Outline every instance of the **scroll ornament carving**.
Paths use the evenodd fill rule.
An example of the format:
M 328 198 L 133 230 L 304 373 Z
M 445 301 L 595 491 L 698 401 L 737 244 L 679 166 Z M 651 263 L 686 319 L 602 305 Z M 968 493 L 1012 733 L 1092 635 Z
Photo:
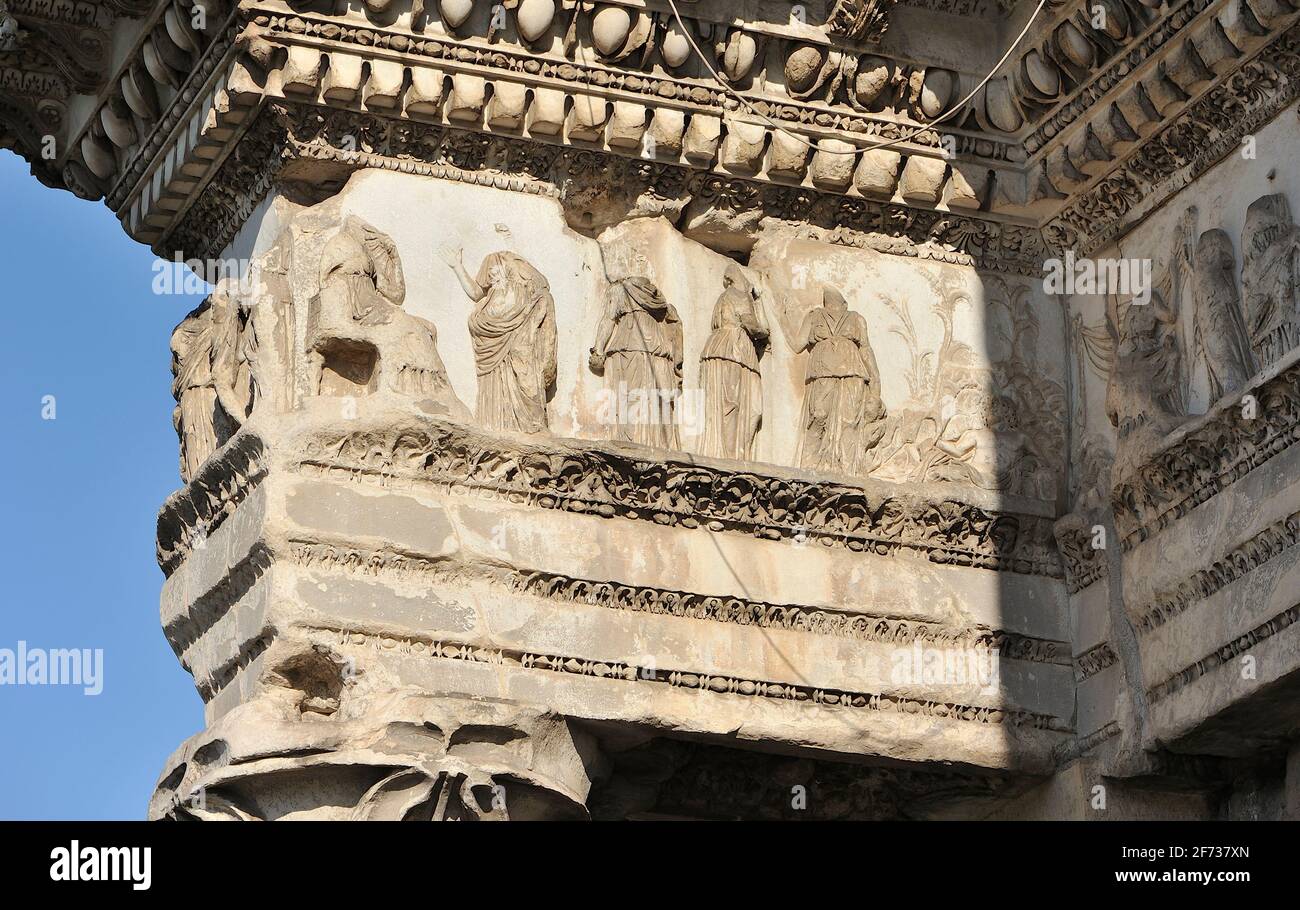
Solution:
M 1076 675 L 1079 681 L 1087 679 L 1114 665 L 1119 662 L 1118 655 L 1108 642 L 1104 642 L 1079 655 L 1076 659 Z
M 705 395 L 705 428 L 702 448 L 706 455 L 744 460 L 752 460 L 755 440 L 762 418 L 762 385 L 758 361 L 769 336 L 769 328 L 757 289 L 752 286 L 738 265 L 730 264 L 724 274 L 724 289 L 714 307 L 710 332 L 701 354 L 700 383 Z
M 619 440 L 667 449 L 679 449 L 678 411 L 682 387 L 683 331 L 676 309 L 668 303 L 650 279 L 642 277 L 629 277 L 614 281 L 606 292 L 605 310 L 597 329 L 596 342 L 590 351 L 589 366 L 594 373 L 605 376 L 607 390 L 612 400 L 631 403 L 626 410 L 620 405 L 611 416 L 607 407 L 602 418 L 613 425 L 613 437 Z
M 801 413 L 798 461 L 801 467 L 859 474 L 867 451 L 879 442 L 884 432 L 885 409 L 880 392 L 880 374 L 869 340 L 866 319 L 849 309 L 843 295 L 833 288 L 825 288 L 823 305 L 812 310 L 804 319 L 792 344 L 796 352 L 808 352 L 805 376 L 805 394 Z
M 474 278 L 464 268 L 459 250 L 446 250 L 443 255 L 474 304 L 468 323 L 475 354 L 478 382 L 477 421 L 489 429 L 528 433 L 544 433 L 548 430 L 547 402 L 556 378 L 557 335 L 554 303 L 546 279 L 529 262 L 510 252 L 496 252 L 485 258 Z
M 1112 500 L 1118 526 L 1127 549 L 1144 540 L 1300 440 L 1300 368 L 1291 354 L 1286 365 L 1277 375 L 1248 388 L 1258 401 L 1255 416 L 1247 418 L 1235 404 L 1217 408 L 1127 476 L 1117 474 Z
M 509 821 L 510 817 L 503 787 L 491 777 L 471 767 L 452 762 L 450 767 L 426 768 L 422 766 L 399 770 L 375 784 L 352 810 L 351 820 L 372 821 Z
M 528 502 L 541 507 L 683 527 L 738 532 L 773 540 L 803 538 L 831 546 L 885 554 L 908 549 L 936 562 L 1061 577 L 1061 569 L 1052 543 L 1049 519 L 992 511 L 955 500 L 916 502 L 849 485 L 725 470 L 676 461 L 641 461 L 588 444 L 551 440 L 545 448 L 477 433 L 465 427 L 429 420 L 418 425 L 342 433 L 322 431 L 307 444 L 305 468 L 362 482 L 430 482 Z
M 1067 646 L 1060 642 L 971 627 L 954 627 L 792 606 L 566 577 L 542 572 L 517 572 L 506 577 L 511 589 L 551 599 L 582 603 L 593 603 L 616 609 L 770 628 L 790 629 L 819 634 L 898 644 L 919 641 L 984 648 L 1007 658 L 1048 663 L 1058 662 Z
M 1068 592 L 1072 594 L 1084 589 L 1106 575 L 1105 552 L 1094 545 L 1091 527 L 1083 516 L 1077 513 L 1070 513 L 1058 520 L 1054 526 L 1055 539 L 1064 564 Z
M 1157 594 L 1155 598 L 1132 609 L 1136 629 L 1143 635 L 1150 632 L 1185 612 L 1190 606 L 1201 601 L 1300 544 L 1300 512 L 1295 512 L 1275 522 L 1228 552 L 1220 559 Z
M 398 552 L 294 540 L 290 542 L 292 562 L 299 566 L 376 577 L 418 579 L 428 584 L 486 581 L 513 593 L 564 602 L 594 605 L 607 609 L 689 618 L 710 622 L 783 629 L 876 642 L 907 644 L 917 641 L 985 649 L 1006 658 L 1045 663 L 1068 663 L 1067 644 L 974 626 L 958 626 L 876 617 L 860 614 L 663 589 L 496 566 L 451 565 L 437 560 Z M 265 564 L 261 550 L 232 569 L 210 595 L 230 604 L 256 580 Z M 178 654 L 211 626 L 202 622 L 209 595 L 203 595 L 185 617 L 165 629 Z M 436 595 L 428 595 L 439 604 L 446 602 Z

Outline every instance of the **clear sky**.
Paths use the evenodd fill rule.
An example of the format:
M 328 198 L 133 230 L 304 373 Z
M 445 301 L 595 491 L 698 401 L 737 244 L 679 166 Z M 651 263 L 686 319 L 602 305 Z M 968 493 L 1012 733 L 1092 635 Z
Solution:
M 93 697 L 77 686 L 0 684 L 0 819 L 140 819 L 166 756 L 202 726 L 202 701 L 162 635 L 159 619 L 161 575 L 154 557 L 155 516 L 165 497 L 180 485 L 170 391 L 169 340 L 172 329 L 203 296 L 153 294 L 154 256 L 147 247 L 131 240 L 108 208 L 41 185 L 17 156 L 0 150 L 0 340 L 0 548 L 6 568 L 0 593 L 0 662 L 24 640 L 29 648 L 103 649 L 103 691 Z M 54 420 L 43 419 L 47 396 L 54 396 Z

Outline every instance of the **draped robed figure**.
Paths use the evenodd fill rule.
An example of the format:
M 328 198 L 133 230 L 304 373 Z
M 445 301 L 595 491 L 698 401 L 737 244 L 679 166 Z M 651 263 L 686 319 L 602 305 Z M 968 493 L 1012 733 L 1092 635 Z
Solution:
M 703 450 L 706 455 L 746 460 L 752 459 L 755 439 L 762 419 L 762 385 L 759 367 L 760 348 L 769 336 L 768 326 L 754 289 L 737 265 L 728 265 L 724 278 L 724 289 L 714 307 L 710 332 L 701 354 L 700 381 L 705 397 L 705 422 Z
M 522 257 L 506 251 L 489 254 L 472 278 L 465 269 L 458 250 L 445 254 L 468 296 L 475 302 L 467 322 L 475 355 L 477 378 L 477 420 L 488 429 L 534 434 L 548 431 L 547 400 L 556 376 L 557 334 L 553 299 L 546 278 Z
M 1244 323 L 1254 355 L 1261 367 L 1267 367 L 1300 344 L 1300 229 L 1293 221 L 1286 195 L 1274 194 L 1259 198 L 1248 206 L 1242 237 L 1242 271 Z
M 391 237 L 355 215 L 349 215 L 321 252 L 319 293 L 309 303 L 305 346 L 308 364 L 308 383 L 311 393 L 350 396 L 379 390 L 415 398 L 442 413 L 460 420 L 469 415 L 450 385 L 437 345 L 438 333 L 435 324 L 403 309 L 406 287 L 397 245 Z
M 173 332 L 171 340 L 173 383 L 172 390 L 177 402 L 172 421 L 180 441 L 180 474 L 185 481 L 190 481 L 209 457 L 230 439 L 251 413 L 261 393 L 256 371 L 257 341 L 247 302 L 225 282 L 221 282 L 201 305 L 189 313 Z
M 878 441 L 883 428 L 878 423 L 886 414 L 880 391 L 880 375 L 870 343 L 865 318 L 847 309 L 847 302 L 837 290 L 828 287 L 824 292 L 824 302 L 804 318 L 794 342 L 796 352 L 808 351 L 798 459 L 801 467 L 856 473 L 865 462 L 865 452 Z
M 683 334 L 678 313 L 649 278 L 627 277 L 613 282 L 606 293 L 605 308 L 589 358 L 589 368 L 595 373 L 604 375 L 609 392 L 616 396 L 628 396 L 650 406 L 638 407 L 614 422 L 615 439 L 656 447 L 679 449 L 678 411 L 682 386 Z

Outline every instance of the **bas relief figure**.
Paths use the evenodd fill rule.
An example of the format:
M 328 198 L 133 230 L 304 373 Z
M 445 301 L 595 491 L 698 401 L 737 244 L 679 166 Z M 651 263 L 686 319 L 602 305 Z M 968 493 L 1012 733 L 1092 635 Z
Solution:
M 1293 223 L 1287 199 L 1279 193 L 1257 199 L 1247 210 L 1242 239 L 1242 273 L 1245 325 L 1254 354 L 1262 367 L 1268 367 L 1300 343 L 1300 316 L 1297 312 L 1297 294 L 1300 289 L 1300 229 Z
M 715 304 L 709 334 L 701 354 L 700 383 L 705 399 L 704 455 L 746 460 L 752 459 L 755 439 L 762 419 L 762 386 L 758 360 L 769 336 L 769 329 L 758 294 L 737 264 L 728 265 L 724 277 L 724 290 Z
M 510 252 L 495 252 L 484 258 L 476 276 L 471 277 L 464 267 L 459 249 L 443 251 L 443 256 L 456 275 L 466 293 L 475 304 L 469 317 L 469 330 L 475 354 L 478 383 L 477 420 L 488 429 L 527 433 L 543 433 L 548 430 L 547 401 L 555 383 L 557 338 L 554 302 L 546 279 L 524 259 Z
M 187 482 L 192 479 L 201 465 L 218 448 L 217 437 L 218 428 L 229 419 L 219 410 L 211 366 L 213 338 L 211 303 L 210 298 L 190 312 L 175 329 L 171 337 L 172 369 L 173 378 L 172 393 L 177 402 L 172 419 L 180 442 L 180 475 Z
M 885 408 L 880 393 L 880 375 L 868 336 L 867 323 L 862 316 L 849 310 L 844 297 L 835 289 L 825 288 L 822 305 L 807 313 L 794 339 L 793 347 L 796 352 L 808 352 L 805 380 L 805 393 L 800 419 L 798 462 L 801 467 L 852 473 L 858 472 L 865 464 L 865 453 L 878 442 L 884 431 Z
M 310 395 L 355 396 L 383 390 L 417 398 L 435 413 L 467 420 L 468 412 L 452 390 L 437 348 L 437 330 L 432 323 L 401 309 L 406 290 L 400 259 L 393 239 L 361 219 L 351 215 L 323 248 L 320 266 L 320 290 L 309 307 L 306 347 Z
M 171 338 L 173 394 L 178 403 L 173 413 L 173 423 L 180 441 L 180 474 L 186 482 L 191 481 L 205 461 L 234 434 L 251 413 L 259 395 L 259 383 L 255 367 L 257 352 L 255 328 L 245 299 L 235 294 L 223 283 L 176 327 Z
M 1198 239 L 1195 256 L 1194 329 L 1195 343 L 1206 361 L 1211 401 L 1241 387 L 1255 371 L 1235 278 L 1235 258 L 1231 240 L 1224 230 L 1214 229 L 1202 233 Z
M 1185 413 L 1182 379 L 1182 351 L 1177 329 L 1177 312 L 1165 302 L 1163 293 L 1153 290 L 1149 304 L 1129 304 L 1121 317 L 1117 299 L 1112 296 L 1108 303 L 1111 325 L 1116 327 L 1116 339 L 1106 401 L 1107 416 L 1117 431 L 1115 479 L 1121 479 L 1142 463 L 1163 437 L 1175 427 Z
M 605 311 L 598 326 L 595 345 L 589 351 L 589 369 L 605 377 L 607 393 L 622 401 L 633 399 L 641 405 L 628 412 L 619 406 L 617 418 L 612 420 L 615 439 L 662 448 L 679 449 L 678 414 L 682 387 L 683 331 L 677 312 L 665 299 L 651 280 L 643 277 L 628 277 L 614 282 L 606 292 Z
M 973 485 L 1051 501 L 1056 495 L 1057 484 L 1052 458 L 1039 447 L 1046 440 L 1036 440 L 1024 430 L 1015 401 L 1006 394 L 990 394 L 987 390 L 967 388 L 960 392 L 953 404 L 957 412 L 946 421 L 930 455 L 930 462 L 922 474 L 925 478 Z

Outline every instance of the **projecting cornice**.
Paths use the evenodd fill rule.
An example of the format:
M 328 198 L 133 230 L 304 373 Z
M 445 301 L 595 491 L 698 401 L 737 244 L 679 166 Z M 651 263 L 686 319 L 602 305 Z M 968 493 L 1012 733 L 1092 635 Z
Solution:
M 1300 12 L 1279 0 L 1189 0 L 1158 12 L 1135 0 L 1048 3 L 1006 65 L 976 92 L 998 52 L 1026 25 L 1035 3 L 975 5 L 845 0 L 799 4 L 774 20 L 721 0 L 679 2 L 685 33 L 667 0 L 522 0 L 499 8 L 469 0 L 372 0 L 353 12 L 333 2 L 174 0 L 168 3 L 6 0 L 0 31 L 0 144 L 24 154 L 43 181 L 110 204 L 133 236 L 163 251 L 198 255 L 191 238 L 226 238 L 229 221 L 282 176 L 278 165 L 246 169 L 261 147 L 230 157 L 269 105 L 281 111 L 335 110 L 369 118 L 386 137 L 414 129 L 447 149 L 454 133 L 480 134 L 489 147 L 531 148 L 525 157 L 605 162 L 601 167 L 669 175 L 679 187 L 724 187 L 730 217 L 742 220 L 777 209 L 833 232 L 848 227 L 863 245 L 1017 272 L 1032 271 L 1043 228 L 1051 245 L 1092 249 L 1121 234 L 1295 98 L 1292 28 Z M 332 146 L 312 152 L 346 166 L 443 167 L 437 151 Z M 560 197 L 573 185 L 568 164 L 528 178 Z M 519 177 L 487 155 L 476 179 Z M 196 224 L 217 212 L 224 220 L 214 231 Z M 931 123 L 968 97 L 940 126 Z M 969 24 L 942 29 L 956 14 Z M 253 183 L 225 185 L 235 173 Z M 290 143 L 285 161 L 303 151 Z

